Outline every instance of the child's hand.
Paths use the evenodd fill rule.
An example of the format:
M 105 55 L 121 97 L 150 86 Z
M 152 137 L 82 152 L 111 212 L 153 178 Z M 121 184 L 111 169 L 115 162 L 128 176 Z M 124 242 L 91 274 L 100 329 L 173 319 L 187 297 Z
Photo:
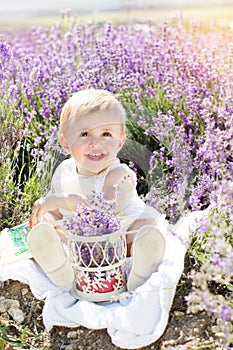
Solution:
M 34 203 L 31 214 L 29 222 L 29 227 L 31 228 L 37 224 L 41 221 L 41 217 L 48 212 L 52 212 L 56 210 L 56 215 L 57 213 L 57 209 L 60 208 L 62 209 L 71 211 L 76 212 L 77 208 L 77 204 L 86 204 L 86 203 L 80 196 L 73 194 L 51 194 L 39 199 Z
M 53 195 L 49 195 L 47 196 L 36 200 L 33 206 L 29 222 L 29 227 L 31 228 L 37 224 L 41 221 L 41 217 L 46 214 L 46 213 L 54 210 L 57 209 L 56 201 Z
M 122 167 L 117 167 L 109 172 L 106 177 L 105 183 L 103 189 L 105 199 L 110 200 L 116 200 L 117 204 L 116 210 L 115 211 L 117 215 L 125 206 L 132 196 L 128 196 L 136 187 L 136 177 L 135 173 L 131 170 L 126 169 Z

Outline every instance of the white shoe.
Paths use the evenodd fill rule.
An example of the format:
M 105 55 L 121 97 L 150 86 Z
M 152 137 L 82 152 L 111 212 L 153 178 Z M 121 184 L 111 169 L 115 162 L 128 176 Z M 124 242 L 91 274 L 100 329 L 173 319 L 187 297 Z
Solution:
M 62 246 L 61 241 L 56 232 L 54 228 L 50 225 L 46 223 L 40 223 L 32 228 L 28 236 L 28 246 L 32 256 L 45 272 L 46 274 L 54 284 L 61 286 L 68 285 L 73 282 L 74 278 L 74 272 L 66 256 Z
M 157 270 L 162 261 L 164 256 L 166 243 L 164 237 L 160 231 L 156 227 L 149 225 L 147 225 L 142 227 L 136 235 L 132 244 L 131 252 L 132 258 L 132 267 L 128 278 L 127 285 L 127 290 L 132 291 L 138 287 L 145 283 L 145 281 L 149 278 L 151 274 Z

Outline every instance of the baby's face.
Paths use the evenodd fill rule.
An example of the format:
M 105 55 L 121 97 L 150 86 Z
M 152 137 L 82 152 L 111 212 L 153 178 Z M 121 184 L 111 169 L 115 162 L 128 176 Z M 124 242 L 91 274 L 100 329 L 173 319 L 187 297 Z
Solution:
M 119 116 L 105 112 L 106 113 L 93 113 L 85 116 L 73 122 L 70 126 L 67 131 L 66 139 L 70 153 L 76 162 L 78 172 L 83 175 L 94 175 L 106 169 L 116 158 L 119 151 L 123 145 L 126 137 L 123 131 L 123 127 L 122 122 Z

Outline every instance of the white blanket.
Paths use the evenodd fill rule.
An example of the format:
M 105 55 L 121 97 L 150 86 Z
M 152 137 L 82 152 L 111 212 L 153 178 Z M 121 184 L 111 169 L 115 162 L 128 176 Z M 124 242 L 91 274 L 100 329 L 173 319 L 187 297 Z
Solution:
M 45 305 L 43 311 L 43 319 L 46 329 L 49 330 L 54 326 L 59 326 L 76 327 L 80 325 L 93 329 L 98 329 L 107 328 L 108 333 L 111 337 L 112 343 L 119 347 L 129 349 L 136 349 L 151 344 L 161 337 L 167 325 L 169 313 L 174 296 L 177 282 L 178 282 L 184 267 L 184 257 L 186 250 L 185 240 L 187 243 L 189 225 L 187 219 L 179 221 L 175 229 L 175 236 L 171 231 L 172 227 L 166 222 L 163 228 L 167 241 L 167 246 L 163 263 L 159 267 L 158 272 L 153 273 L 143 286 L 137 288 L 135 292 L 131 294 L 126 292 L 121 295 L 126 297 L 119 301 L 110 303 L 94 303 L 86 301 L 80 301 L 73 298 L 70 293 L 62 291 L 51 282 L 45 275 L 38 265 L 32 259 L 27 259 L 9 264 L 4 263 L 3 258 L 0 262 L 0 280 L 4 281 L 8 279 L 18 280 L 29 285 L 34 296 L 38 299 L 45 299 Z

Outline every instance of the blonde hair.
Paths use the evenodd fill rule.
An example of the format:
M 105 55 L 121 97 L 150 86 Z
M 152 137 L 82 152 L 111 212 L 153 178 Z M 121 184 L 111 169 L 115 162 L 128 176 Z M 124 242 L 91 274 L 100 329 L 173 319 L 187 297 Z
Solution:
M 102 113 L 105 112 L 112 112 L 117 113 L 120 117 L 122 121 L 123 128 L 123 132 L 125 131 L 126 115 L 125 110 L 121 104 L 110 92 L 105 90 L 91 89 L 85 89 L 87 90 L 82 90 L 74 94 L 65 104 L 62 110 L 60 121 L 59 136 L 64 135 L 64 131 L 67 127 L 69 122 L 75 119 L 79 120 L 79 118 L 91 113 L 98 112 Z

